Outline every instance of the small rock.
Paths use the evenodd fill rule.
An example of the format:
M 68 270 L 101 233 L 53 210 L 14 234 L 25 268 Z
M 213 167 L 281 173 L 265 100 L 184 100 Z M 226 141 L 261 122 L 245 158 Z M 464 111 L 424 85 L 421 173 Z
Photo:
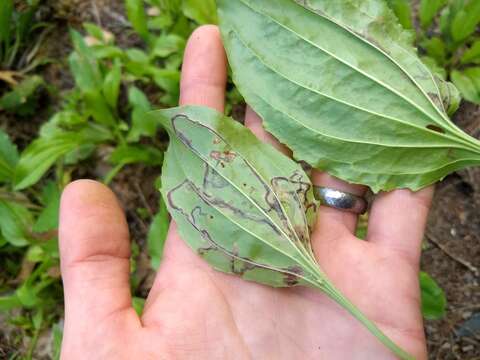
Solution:
M 472 345 L 466 345 L 468 346 L 463 346 L 462 348 L 462 352 L 469 352 L 473 350 L 474 350 L 474 346 Z
M 451 344 L 448 342 L 444 343 L 441 347 L 441 349 L 449 349 L 451 348 Z
M 474 314 L 467 320 L 462 324 L 460 326 L 455 332 L 457 336 L 461 337 L 466 336 L 471 336 L 471 334 L 476 334 L 480 332 L 480 313 L 475 313 L 477 314 Z

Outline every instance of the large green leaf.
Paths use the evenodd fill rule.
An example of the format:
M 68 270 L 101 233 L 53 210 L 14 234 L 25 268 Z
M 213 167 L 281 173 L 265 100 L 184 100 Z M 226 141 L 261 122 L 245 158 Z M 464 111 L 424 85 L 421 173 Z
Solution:
M 317 264 L 310 244 L 310 230 L 314 223 L 317 205 L 313 197 L 312 186 L 308 177 L 299 165 L 269 145 L 261 142 L 248 129 L 212 109 L 197 107 L 184 107 L 156 112 L 151 115 L 158 119 L 169 133 L 170 142 L 162 174 L 162 194 L 182 238 L 203 258 L 219 271 L 238 275 L 245 279 L 276 287 L 288 287 L 298 285 L 305 285 L 321 290 L 349 311 L 386 345 L 402 358 L 407 359 L 412 358 L 393 343 L 331 284 Z
M 334 0 L 218 0 L 220 23 L 235 82 L 246 100 L 264 120 L 265 128 L 293 150 L 294 156 L 347 181 L 369 185 L 375 191 L 404 187 L 416 190 L 437 181 L 456 169 L 480 162 L 480 143 L 459 130 L 449 119 L 448 115 L 458 103 L 458 93 L 454 87 L 433 76 L 429 69 L 421 62 L 411 44 L 410 34 L 403 29 L 383 0 L 340 1 Z

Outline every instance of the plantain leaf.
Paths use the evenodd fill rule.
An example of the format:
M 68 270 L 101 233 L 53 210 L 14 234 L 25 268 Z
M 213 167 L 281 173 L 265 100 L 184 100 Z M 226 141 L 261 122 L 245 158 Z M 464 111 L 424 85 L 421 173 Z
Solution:
M 264 120 L 265 128 L 293 150 L 295 158 L 350 182 L 366 184 L 375 191 L 406 187 L 416 190 L 435 182 L 455 170 L 480 162 L 480 143 L 459 130 L 449 119 L 448 115 L 459 105 L 458 93 L 453 86 L 434 76 L 418 57 L 411 40 L 411 34 L 403 29 L 383 0 L 218 0 L 221 29 L 232 69 L 234 81 L 245 99 Z
M 310 180 L 299 165 L 267 144 L 263 143 L 239 123 L 211 109 L 199 107 L 182 107 L 151 113 L 153 117 L 162 124 L 169 134 L 170 141 L 162 173 L 162 194 L 169 211 L 178 226 L 179 234 L 197 254 L 219 271 L 238 275 L 245 279 L 274 287 L 309 286 L 323 291 L 357 318 L 381 341 L 404 360 L 412 358 L 390 340 L 333 286 L 318 266 L 311 247 L 310 234 L 316 215 L 317 203 L 314 198 Z
M 212 263 L 218 270 L 242 275 L 245 279 L 254 280 L 273 286 L 290 286 L 294 283 L 314 282 L 304 258 L 311 254 L 307 227 L 312 225 L 315 204 L 310 183 L 300 166 L 280 154 L 270 146 L 261 144 L 250 132 L 212 110 L 201 108 L 187 108 L 158 112 L 166 118 L 162 123 L 170 135 L 171 142 L 166 156 L 162 179 L 162 192 L 168 208 L 179 227 L 180 233 L 200 255 Z M 309 217 L 303 216 L 306 208 L 310 209 Z

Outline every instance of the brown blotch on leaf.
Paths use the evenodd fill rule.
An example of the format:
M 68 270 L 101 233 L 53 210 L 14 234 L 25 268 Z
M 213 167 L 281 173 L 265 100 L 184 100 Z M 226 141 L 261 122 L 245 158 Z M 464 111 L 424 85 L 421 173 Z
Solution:
M 290 274 L 286 274 L 284 281 L 287 286 L 294 286 L 298 284 L 298 280 L 297 276 Z
M 227 162 L 231 162 L 235 159 L 237 155 L 235 152 L 231 151 L 226 151 L 222 152 L 218 151 L 213 151 L 210 153 L 210 157 L 216 160 L 219 160 Z
M 299 266 L 293 266 L 286 269 L 289 273 L 285 275 L 284 281 L 287 286 L 293 286 L 297 285 L 299 281 L 298 276 L 300 276 L 304 274 L 303 269 Z

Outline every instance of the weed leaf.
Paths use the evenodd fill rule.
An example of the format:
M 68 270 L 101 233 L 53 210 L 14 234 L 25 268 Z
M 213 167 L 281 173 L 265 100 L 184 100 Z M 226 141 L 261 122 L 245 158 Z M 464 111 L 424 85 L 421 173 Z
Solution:
M 245 99 L 263 119 L 265 128 L 293 150 L 295 158 L 350 182 L 368 185 L 375 191 L 405 188 L 417 190 L 437 181 L 453 171 L 480 162 L 480 143 L 457 128 L 447 117 L 459 103 L 458 93 L 453 86 L 434 76 L 419 58 L 412 44 L 411 34 L 403 29 L 384 1 L 376 0 L 353 1 L 319 0 L 218 0 L 221 28 L 235 82 Z

